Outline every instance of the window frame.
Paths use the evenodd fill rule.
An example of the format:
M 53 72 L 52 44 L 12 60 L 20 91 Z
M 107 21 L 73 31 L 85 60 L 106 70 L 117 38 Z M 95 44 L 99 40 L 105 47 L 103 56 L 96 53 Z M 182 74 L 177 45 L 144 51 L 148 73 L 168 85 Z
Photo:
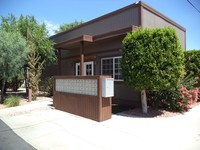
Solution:
M 101 75 L 103 75 L 103 64 L 102 66 L 103 60 L 105 60 L 112 59 L 113 63 L 113 71 L 112 75 L 114 79 L 114 81 L 123 81 L 123 79 L 115 79 L 115 59 L 120 58 L 122 58 L 122 56 L 116 56 L 112 57 L 107 57 L 101 58 Z
M 92 65 L 92 69 L 91 67 L 92 71 L 92 75 L 88 75 L 89 76 L 94 76 L 94 61 L 86 61 L 88 62 L 84 62 L 84 76 L 87 76 L 86 73 L 86 65 Z M 78 65 L 79 67 L 79 72 L 80 70 L 80 63 L 75 63 L 75 76 L 81 76 L 79 75 L 78 74 Z

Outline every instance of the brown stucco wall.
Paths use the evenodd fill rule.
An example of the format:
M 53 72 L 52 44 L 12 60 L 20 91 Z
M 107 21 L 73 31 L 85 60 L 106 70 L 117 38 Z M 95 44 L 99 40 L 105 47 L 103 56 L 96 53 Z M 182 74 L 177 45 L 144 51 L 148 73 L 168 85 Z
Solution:
M 111 15 L 106 15 L 88 22 L 89 23 L 84 24 L 80 27 L 62 34 L 56 35 L 56 37 L 53 36 L 51 39 L 55 41 L 56 43 L 59 42 L 72 39 L 80 36 L 84 34 L 93 35 L 91 36 L 102 34 L 109 32 L 116 31 L 116 30 L 132 26 L 133 25 L 138 26 L 139 24 L 139 8 L 135 7 L 128 7 L 128 8 L 118 13 Z
M 112 115 L 112 97 L 102 97 L 102 79 L 105 78 L 110 78 L 110 76 L 94 76 L 88 77 L 87 76 L 87 80 L 93 79 L 91 80 L 97 80 L 97 95 L 95 96 L 81 94 L 66 92 L 60 92 L 56 90 L 56 80 L 59 79 L 65 80 L 66 79 L 72 80 L 74 79 L 78 79 L 82 80 L 86 79 L 86 78 L 80 76 L 78 77 L 71 76 L 71 77 L 61 76 L 57 76 L 54 81 L 53 102 L 55 108 L 64 111 L 77 115 L 91 119 L 97 121 L 102 121 L 110 119 Z
M 71 59 L 65 59 L 61 61 L 61 75 L 74 75 L 74 71 L 75 73 L 74 68 L 74 61 Z
M 162 18 L 154 13 L 153 13 L 150 11 L 144 8 L 142 10 L 142 17 L 143 15 L 142 22 L 143 23 L 142 26 L 144 28 L 156 28 L 165 27 L 169 26 L 174 28 L 175 29 L 178 36 L 183 49 L 185 50 L 186 48 L 186 44 L 185 46 L 186 40 L 186 32 L 169 22 L 163 18 Z
M 138 4 L 134 4 L 121 9 L 111 13 L 88 22 L 76 28 L 70 30 L 51 37 L 51 39 L 57 43 L 65 41 L 79 37 L 84 34 L 93 35 L 91 36 L 100 35 L 135 25 L 136 26 L 141 26 L 144 28 L 157 28 L 169 26 L 173 27 L 176 31 L 183 49 L 186 49 L 186 32 L 184 28 L 179 25 L 163 15 L 152 8 L 141 2 Z M 94 75 L 101 75 L 101 58 L 120 56 L 121 55 L 122 41 L 125 35 L 122 36 L 109 38 L 100 41 L 96 41 L 91 43 L 85 43 L 84 49 L 85 57 L 93 56 L 92 62 L 94 60 Z M 134 106 L 140 105 L 140 94 L 130 89 L 125 85 L 123 81 L 115 81 L 115 95 L 113 99 L 114 103 L 126 104 Z M 80 59 L 80 47 L 76 47 L 69 50 L 61 50 L 61 75 L 75 75 L 75 65 Z M 88 59 L 87 61 L 92 61 Z
M 107 40 L 96 43 L 92 43 L 86 46 L 85 49 L 85 57 L 93 55 L 95 55 L 94 63 L 94 75 L 101 75 L 101 60 L 102 58 L 111 57 L 121 56 L 122 41 L 124 37 L 121 37 L 110 40 Z M 140 104 L 140 98 L 139 93 L 134 91 L 126 86 L 123 81 L 115 81 L 115 85 L 114 90 L 115 95 L 113 98 L 113 103 L 132 106 L 139 106 Z M 60 75 L 75 75 L 75 64 L 79 61 L 76 59 L 80 57 L 79 52 L 79 50 L 72 50 L 68 52 L 66 50 L 62 50 L 62 60 L 61 62 L 62 66 L 61 70 L 62 74 Z M 87 60 L 90 61 L 92 60 Z

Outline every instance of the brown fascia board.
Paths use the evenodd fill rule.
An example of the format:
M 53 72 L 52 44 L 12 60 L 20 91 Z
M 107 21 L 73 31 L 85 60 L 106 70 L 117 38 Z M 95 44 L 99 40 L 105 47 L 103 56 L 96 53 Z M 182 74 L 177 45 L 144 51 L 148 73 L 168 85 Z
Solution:
M 183 31 L 186 32 L 186 29 L 177 23 L 167 17 L 153 8 L 149 6 L 143 2 L 140 2 L 140 5 L 144 8 L 148 10 L 156 15 L 160 17 L 171 24 L 172 24 Z
M 82 41 L 89 42 L 93 42 L 93 37 L 90 35 L 82 35 L 82 36 L 69 40 L 58 43 L 54 45 L 54 48 L 61 48 L 63 46 L 72 44 L 77 43 Z
M 124 11 L 131 8 L 138 7 L 140 6 L 140 1 L 139 3 L 135 3 L 122 8 L 117 10 L 104 15 L 89 21 L 82 24 L 78 26 L 68 30 L 61 32 L 50 37 L 50 39 L 52 39 L 56 37 L 72 31 L 87 25 L 91 24 L 95 22 L 99 22 L 98 21 L 109 17 Z

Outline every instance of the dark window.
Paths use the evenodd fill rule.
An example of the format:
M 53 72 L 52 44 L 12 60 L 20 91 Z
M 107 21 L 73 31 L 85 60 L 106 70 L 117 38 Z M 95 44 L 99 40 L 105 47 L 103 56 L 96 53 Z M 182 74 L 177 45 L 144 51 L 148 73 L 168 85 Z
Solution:
M 122 80 L 121 71 L 120 62 L 121 60 L 121 56 L 117 57 L 105 58 L 102 58 L 101 63 L 101 71 L 102 75 L 108 75 L 112 76 L 115 80 Z

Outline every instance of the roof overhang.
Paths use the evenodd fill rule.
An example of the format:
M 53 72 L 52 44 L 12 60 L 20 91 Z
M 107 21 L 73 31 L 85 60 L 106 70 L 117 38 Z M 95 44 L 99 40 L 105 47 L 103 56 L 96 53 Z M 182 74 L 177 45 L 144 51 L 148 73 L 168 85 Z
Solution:
M 61 49 L 69 46 L 69 47 L 80 43 L 81 42 L 93 42 L 93 37 L 90 35 L 82 35 L 82 36 L 72 39 L 68 40 L 58 43 L 57 42 L 54 46 L 54 48 L 59 49 Z
M 85 34 L 79 37 L 72 39 L 63 41 L 59 43 L 56 43 L 54 46 L 54 48 L 59 49 L 64 49 L 68 50 L 76 48 L 80 46 L 80 42 L 85 42 L 86 44 L 88 43 L 92 43 L 105 40 L 118 37 L 123 36 L 125 36 L 128 32 L 132 32 L 136 31 L 137 27 L 137 26 L 132 25 L 132 26 L 125 28 L 121 29 L 106 33 L 93 36 L 91 35 L 87 35 Z

